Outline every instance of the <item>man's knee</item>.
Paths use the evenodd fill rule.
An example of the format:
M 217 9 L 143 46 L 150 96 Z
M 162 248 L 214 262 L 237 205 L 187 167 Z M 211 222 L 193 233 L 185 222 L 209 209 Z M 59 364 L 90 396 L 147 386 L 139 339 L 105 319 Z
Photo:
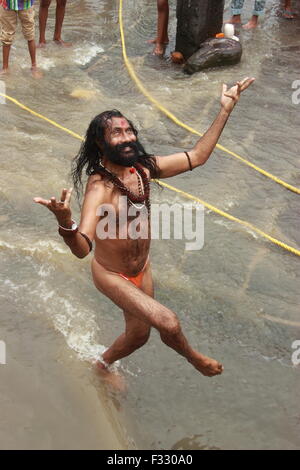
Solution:
M 180 332 L 181 331 L 181 327 L 178 319 L 175 314 L 174 315 L 170 315 L 166 318 L 164 320 L 161 325 L 159 329 L 160 333 L 164 336 L 173 337 L 177 336 Z

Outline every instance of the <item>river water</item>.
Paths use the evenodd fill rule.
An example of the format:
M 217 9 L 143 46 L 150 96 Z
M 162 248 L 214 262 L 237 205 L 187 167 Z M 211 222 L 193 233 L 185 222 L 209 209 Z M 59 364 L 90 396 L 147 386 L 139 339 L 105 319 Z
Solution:
M 149 343 L 129 358 L 122 360 L 120 368 L 129 386 L 126 396 L 113 397 L 119 409 L 125 414 L 131 438 L 137 447 L 147 449 L 295 449 L 300 447 L 299 367 L 292 365 L 293 342 L 300 339 L 299 300 L 299 258 L 240 226 L 211 212 L 205 211 L 205 245 L 201 251 L 186 251 L 183 240 L 158 240 L 153 242 L 151 252 L 157 299 L 178 313 L 184 331 L 194 347 L 224 363 L 225 371 L 221 377 L 210 379 L 201 376 L 182 358 L 162 344 L 156 331 L 152 332 Z M 0 339 L 6 341 L 8 365 L 0 365 L 0 373 L 17 359 L 21 342 L 26 350 L 25 360 L 36 370 L 35 381 L 43 380 L 47 368 L 51 373 L 55 360 L 72 370 L 84 364 L 86 371 L 81 384 L 97 384 L 87 360 L 107 346 L 123 329 L 122 314 L 93 287 L 90 271 L 90 257 L 80 261 L 71 255 L 57 234 L 53 217 L 43 208 L 32 203 L 32 197 L 58 195 L 62 187 L 69 184 L 70 162 L 81 144 L 77 139 L 8 102 L 0 106 L 1 134 L 0 252 L 2 321 Z M 126 0 L 123 17 L 128 56 L 143 84 L 155 98 L 185 123 L 203 133 L 217 114 L 221 82 L 231 84 L 247 75 L 256 77 L 256 82 L 242 97 L 229 122 L 220 141 L 222 145 L 293 185 L 299 187 L 299 105 L 292 102 L 292 82 L 300 80 L 299 53 L 300 21 L 284 21 L 279 15 L 277 2 L 267 1 L 266 15 L 255 32 L 240 32 L 243 48 L 242 62 L 236 66 L 187 76 L 167 58 L 175 43 L 176 18 L 173 4 L 170 21 L 170 41 L 165 60 L 154 57 L 146 40 L 155 35 L 156 1 Z M 64 39 L 74 43 L 71 49 L 60 49 L 50 43 L 46 49 L 38 52 L 38 61 L 44 75 L 39 81 L 31 77 L 28 65 L 28 55 L 21 33 L 17 36 L 11 59 L 11 74 L 5 80 L 7 94 L 65 127 L 83 136 L 92 117 L 106 109 L 118 108 L 138 125 L 141 140 L 149 151 L 162 155 L 191 148 L 197 138 L 173 123 L 157 110 L 139 92 L 126 71 L 121 54 L 117 1 L 69 0 L 64 26 Z M 274 237 L 299 249 L 299 197 L 220 150 L 216 150 L 205 166 L 169 180 L 171 184 L 253 224 Z M 47 430 L 48 415 L 37 412 L 30 431 L 33 438 L 28 447 L 60 446 L 50 437 L 56 433 L 54 423 Z M 80 433 L 62 413 L 59 428 L 68 432 L 67 448 L 98 447 L 86 434 L 83 445 Z M 153 186 L 153 202 L 190 203 L 167 188 L 162 191 Z M 60 395 L 60 374 L 52 374 L 56 383 L 53 404 Z M 54 26 L 54 9 L 52 5 L 48 25 L 49 40 Z M 29 432 L 18 417 L 18 436 Z M 25 399 L 23 406 L 24 423 L 31 407 Z M 11 433 L 7 446 L 14 447 L 14 427 L 11 423 Z M 251 15 L 251 1 L 244 10 L 244 20 Z M 13 401 L 6 419 L 12 423 Z M 2 393 L 11 396 L 10 381 Z M 78 220 L 79 212 L 73 200 L 74 218 Z

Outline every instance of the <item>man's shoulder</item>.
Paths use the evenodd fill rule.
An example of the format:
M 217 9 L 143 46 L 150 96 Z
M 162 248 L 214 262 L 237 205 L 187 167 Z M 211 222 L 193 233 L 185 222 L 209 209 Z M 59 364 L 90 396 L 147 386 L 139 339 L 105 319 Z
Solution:
M 88 178 L 86 185 L 85 195 L 86 194 L 90 192 L 98 192 L 104 189 L 104 179 L 102 175 L 98 174 L 94 173 L 96 174 L 91 174 Z
M 102 175 L 95 175 L 97 174 L 89 176 L 86 184 L 83 205 L 86 207 L 92 207 L 97 206 L 103 202 L 106 198 L 106 191 L 105 186 Z
M 100 187 L 98 186 L 103 185 L 103 176 L 97 173 L 91 173 L 93 174 L 89 175 L 86 186 L 92 189 L 95 188 Z

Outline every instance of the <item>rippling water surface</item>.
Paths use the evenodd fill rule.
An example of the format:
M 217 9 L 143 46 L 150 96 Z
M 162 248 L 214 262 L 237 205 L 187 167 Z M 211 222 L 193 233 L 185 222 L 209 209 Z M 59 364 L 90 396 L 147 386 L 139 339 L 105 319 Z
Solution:
M 184 330 L 194 347 L 224 363 L 225 371 L 221 378 L 208 379 L 201 376 L 180 357 L 163 345 L 154 330 L 146 347 L 122 362 L 121 366 L 129 384 L 129 393 L 118 402 L 126 411 L 137 447 L 153 449 L 273 448 L 296 449 L 300 446 L 299 368 L 291 366 L 292 342 L 300 338 L 299 297 L 299 259 L 232 222 L 206 210 L 204 248 L 197 252 L 184 251 L 184 241 L 154 241 L 152 247 L 152 261 L 157 299 L 178 313 Z M 58 195 L 60 189 L 69 183 L 70 161 L 79 149 L 80 141 L 8 102 L 0 107 L 1 136 L 0 249 L 1 268 L 2 336 L 10 329 L 10 313 L 13 308 L 17 334 L 25 335 L 28 322 L 35 328 L 34 318 L 65 338 L 66 351 L 75 351 L 74 362 L 94 356 L 123 331 L 123 320 L 118 308 L 96 290 L 92 283 L 89 258 L 81 261 L 73 257 L 57 235 L 53 216 L 32 202 L 32 197 Z M 266 15 L 256 32 L 241 32 L 243 55 L 241 63 L 235 66 L 187 76 L 167 58 L 174 47 L 176 21 L 173 1 L 170 25 L 170 41 L 165 60 L 154 57 L 146 40 L 155 35 L 156 1 L 126 0 L 124 10 L 124 27 L 129 58 L 142 82 L 155 98 L 185 123 L 203 133 L 217 114 L 221 82 L 231 83 L 247 75 L 256 77 L 256 82 L 245 94 L 232 116 L 220 141 L 222 145 L 293 185 L 300 187 L 299 166 L 299 106 L 292 103 L 292 82 L 300 79 L 299 55 L 300 21 L 283 21 L 279 14 L 277 2 L 268 1 Z M 105 109 L 118 108 L 138 125 L 141 139 L 149 151 L 162 155 L 190 148 L 196 137 L 177 126 L 160 113 L 141 95 L 128 75 L 122 59 L 118 22 L 118 1 L 70 0 L 64 24 L 64 39 L 74 42 L 72 49 L 60 49 L 51 44 L 37 55 L 44 76 L 41 80 L 33 80 L 28 69 L 28 54 L 20 33 L 12 52 L 12 75 L 6 79 L 6 92 L 29 107 L 83 136 L 92 117 Z M 217 149 L 206 165 L 192 173 L 173 178 L 170 183 L 236 216 L 252 223 L 274 237 L 299 249 L 299 197 Z M 153 188 L 153 201 L 188 203 L 174 192 Z M 48 28 L 49 40 L 54 24 L 52 6 Z M 78 208 L 73 200 L 74 212 L 78 220 Z M 250 6 L 245 9 L 245 18 L 251 14 Z M 42 334 L 36 325 L 36 335 Z

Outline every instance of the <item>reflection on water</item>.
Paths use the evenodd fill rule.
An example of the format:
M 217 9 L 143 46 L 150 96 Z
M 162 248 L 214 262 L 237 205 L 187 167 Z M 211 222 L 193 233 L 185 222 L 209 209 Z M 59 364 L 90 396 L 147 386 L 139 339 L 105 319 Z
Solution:
M 225 364 L 223 377 L 210 380 L 199 375 L 180 357 L 162 345 L 156 332 L 152 333 L 150 341 L 143 349 L 121 363 L 130 387 L 128 395 L 122 402 L 135 426 L 135 438 L 140 448 L 203 448 L 299 448 L 299 370 L 291 365 L 292 341 L 300 339 L 299 316 L 299 259 L 207 210 L 205 218 L 205 246 L 199 253 L 185 252 L 183 241 L 154 241 L 152 248 L 152 265 L 155 278 L 157 299 L 178 313 L 185 332 L 195 347 Z M 18 329 L 26 335 L 26 325 L 21 320 L 24 311 L 37 316 L 64 335 L 67 347 L 78 352 L 78 359 L 87 359 L 101 352 L 124 328 L 119 310 L 93 288 L 88 260 L 76 260 L 58 238 L 52 215 L 32 203 L 32 197 L 38 195 L 47 197 L 58 193 L 69 181 L 70 161 L 79 149 L 80 141 L 10 104 L 1 105 L 1 165 L 0 220 L 1 296 L 13 298 L 19 316 Z M 156 2 L 127 0 L 124 15 L 128 53 L 139 77 L 154 96 L 184 122 L 201 131 L 206 129 L 216 115 L 221 82 L 231 83 L 248 74 L 258 79 L 235 110 L 221 140 L 222 144 L 293 185 L 299 186 L 298 132 L 299 108 L 291 102 L 291 83 L 299 77 L 299 21 L 286 22 L 277 16 L 276 7 L 269 8 L 260 28 L 253 32 L 240 32 L 244 50 L 242 62 L 234 67 L 208 71 L 187 77 L 166 58 L 162 60 L 149 54 L 151 48 L 145 41 L 155 33 Z M 23 38 L 19 34 L 13 51 L 11 76 L 6 81 L 7 93 L 32 108 L 83 136 L 92 117 L 105 109 L 117 108 L 130 117 L 140 129 L 141 140 L 150 152 L 165 154 L 192 147 L 196 138 L 166 119 L 137 91 L 122 62 L 116 1 L 74 0 L 69 2 L 64 28 L 65 39 L 73 42 L 73 49 L 63 50 L 51 44 L 37 56 L 45 77 L 37 82 L 31 78 Z M 205 166 L 192 173 L 173 178 L 172 184 L 256 225 L 276 238 L 299 248 L 298 196 L 275 184 L 217 149 Z M 184 202 L 173 193 L 153 187 L 153 201 Z M 176 13 L 172 11 L 170 24 L 171 42 L 167 52 L 173 49 Z M 73 200 L 74 218 L 78 220 L 79 212 Z M 54 21 L 53 10 L 49 22 L 49 33 Z

